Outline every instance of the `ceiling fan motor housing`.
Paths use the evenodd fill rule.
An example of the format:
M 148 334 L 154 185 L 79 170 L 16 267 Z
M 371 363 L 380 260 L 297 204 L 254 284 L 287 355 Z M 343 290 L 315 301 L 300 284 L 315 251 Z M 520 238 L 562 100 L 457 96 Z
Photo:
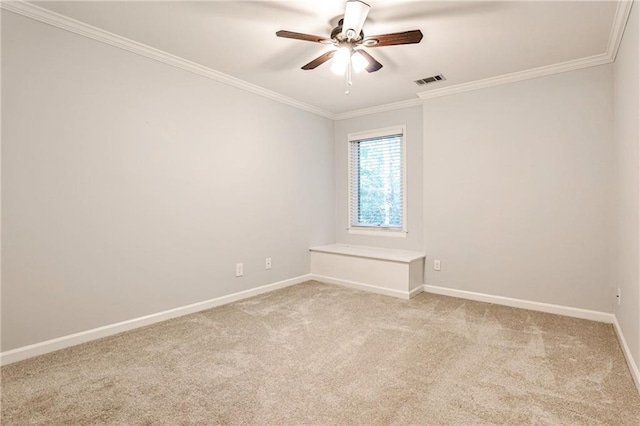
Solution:
M 330 37 L 337 45 L 342 42 L 349 41 L 353 43 L 358 43 L 364 39 L 364 32 L 360 30 L 360 34 L 357 38 L 352 36 L 350 39 L 345 39 L 342 34 L 343 24 L 343 19 L 340 19 L 337 26 L 332 30 Z
M 345 52 L 350 53 L 352 58 L 356 53 L 360 62 L 367 61 L 368 65 L 364 68 L 369 73 L 379 71 L 383 65 L 374 58 L 362 48 L 379 47 L 419 43 L 423 36 L 421 30 L 415 30 L 365 37 L 363 28 L 370 6 L 361 0 L 347 0 L 344 17 L 338 20 L 338 25 L 330 32 L 330 38 L 283 30 L 277 31 L 275 36 L 325 44 L 330 44 L 338 48 L 324 53 L 302 67 L 303 70 L 311 70 L 332 59 L 337 52 Z

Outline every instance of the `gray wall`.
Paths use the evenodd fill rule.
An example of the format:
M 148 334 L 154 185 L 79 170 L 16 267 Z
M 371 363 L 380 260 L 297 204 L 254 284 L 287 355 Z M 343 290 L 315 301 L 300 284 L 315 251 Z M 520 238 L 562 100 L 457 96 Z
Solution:
M 414 107 L 336 121 L 334 133 L 335 137 L 336 209 L 336 241 L 356 245 L 374 246 L 408 250 L 422 251 L 423 230 L 422 225 L 422 210 L 423 206 L 422 197 L 422 138 L 423 134 L 422 123 L 422 106 Z M 350 234 L 347 230 L 349 218 L 348 207 L 348 134 L 395 126 L 396 125 L 406 125 L 407 191 L 407 238 Z
M 611 262 L 613 135 L 611 65 L 592 68 L 429 100 L 424 103 L 424 242 L 427 258 L 441 260 L 442 270 L 436 273 L 429 264 L 426 269 L 426 284 L 607 312 L 611 312 L 612 301 L 610 288 Z
M 4 11 L 2 47 L 2 351 L 302 275 L 309 272 L 308 247 L 333 241 L 427 252 L 426 284 L 615 313 L 634 354 L 640 359 L 639 209 L 638 84 L 638 10 L 635 6 L 616 65 L 593 68 L 425 101 L 424 105 L 333 122 L 204 78 Z M 347 234 L 347 134 L 400 124 L 407 125 L 408 233 L 407 239 Z M 623 289 L 623 306 L 613 307 L 612 282 Z M 245 277 L 234 279 L 234 264 L 245 263 Z M 442 271 L 434 272 L 431 266 L 433 258 L 442 260 Z M 265 256 L 273 257 L 273 270 L 263 270 Z
M 639 225 L 640 211 L 640 177 L 639 173 L 640 163 L 640 97 L 639 40 L 639 24 L 640 6 L 636 3 L 633 7 L 614 67 L 614 97 L 615 171 L 615 215 L 614 276 L 614 287 L 620 287 L 622 292 L 621 305 L 613 304 L 614 311 L 637 365 L 640 370 L 640 253 L 639 249 L 640 231 Z
M 299 276 L 309 272 L 308 246 L 334 242 L 333 122 L 328 120 L 154 61 L 5 11 L 2 15 L 2 151 L 2 351 Z M 235 262 L 244 262 L 245 277 L 234 278 Z M 264 270 L 264 257 L 273 257 L 273 270 Z

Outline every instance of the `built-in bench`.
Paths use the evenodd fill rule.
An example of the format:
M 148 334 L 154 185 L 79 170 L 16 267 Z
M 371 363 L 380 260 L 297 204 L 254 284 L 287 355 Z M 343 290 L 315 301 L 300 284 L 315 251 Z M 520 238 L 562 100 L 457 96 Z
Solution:
M 320 281 L 356 288 L 405 299 L 409 299 L 422 291 L 424 280 L 424 267 L 425 255 L 419 252 L 342 244 L 331 244 L 310 248 L 311 256 L 311 274 Z

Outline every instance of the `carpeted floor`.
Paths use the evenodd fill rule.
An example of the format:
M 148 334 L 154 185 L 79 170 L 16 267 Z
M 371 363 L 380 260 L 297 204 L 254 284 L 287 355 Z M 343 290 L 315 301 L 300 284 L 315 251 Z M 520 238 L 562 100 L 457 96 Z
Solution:
M 349 424 L 442 425 L 509 424 L 564 425 L 573 424 L 640 425 L 640 400 L 611 325 L 429 294 L 406 301 L 313 282 L 307 283 L 17 363 L 2 368 L 2 425 L 32 424 L 63 425 L 104 424 L 131 425 L 228 424 Z

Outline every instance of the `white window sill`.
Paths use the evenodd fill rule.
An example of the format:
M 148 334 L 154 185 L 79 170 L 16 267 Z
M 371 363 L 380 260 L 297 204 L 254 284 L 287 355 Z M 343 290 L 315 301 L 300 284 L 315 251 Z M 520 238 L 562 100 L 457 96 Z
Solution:
M 407 231 L 402 230 L 382 229 L 355 228 L 348 228 L 348 233 L 351 234 L 363 235 L 376 236 L 393 237 L 398 238 L 407 238 Z

